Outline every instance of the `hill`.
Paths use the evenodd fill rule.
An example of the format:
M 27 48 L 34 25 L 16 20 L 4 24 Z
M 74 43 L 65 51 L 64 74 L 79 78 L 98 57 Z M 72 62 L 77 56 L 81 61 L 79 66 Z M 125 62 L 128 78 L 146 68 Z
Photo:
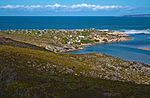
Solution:
M 58 54 L 50 52 L 22 48 L 9 46 L 5 46 L 1 45 L 0 48 L 0 95 L 3 97 L 19 97 L 17 96 L 24 97 L 40 97 L 38 98 L 45 97 L 87 97 L 106 96 L 122 97 L 129 96 L 133 97 L 144 96 L 150 96 L 149 89 L 150 91 L 150 82 L 149 75 L 150 77 L 149 71 L 150 67 L 146 65 L 134 62 L 128 61 L 124 61 L 120 59 L 109 56 L 102 54 Z

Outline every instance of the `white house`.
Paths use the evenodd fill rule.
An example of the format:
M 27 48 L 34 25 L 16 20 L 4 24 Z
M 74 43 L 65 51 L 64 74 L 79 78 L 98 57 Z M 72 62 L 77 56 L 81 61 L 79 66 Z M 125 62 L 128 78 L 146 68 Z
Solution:
M 55 39 L 57 39 L 57 36 L 52 37 Z
M 74 43 L 70 41 L 68 42 L 66 43 L 68 44 L 72 44 Z
M 72 37 L 72 35 L 69 36 Z
M 79 36 L 80 38 L 84 38 L 84 36 Z
M 76 42 L 81 42 L 81 40 L 76 40 Z

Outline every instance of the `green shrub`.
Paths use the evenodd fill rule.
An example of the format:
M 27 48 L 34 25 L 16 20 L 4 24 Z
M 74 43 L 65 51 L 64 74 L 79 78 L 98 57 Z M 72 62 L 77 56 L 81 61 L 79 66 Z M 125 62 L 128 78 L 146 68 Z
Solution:
M 95 39 L 95 40 L 93 41 L 98 42 L 100 41 Z
M 76 44 L 81 45 L 81 42 L 73 42 Z
M 108 42 L 108 40 L 107 39 L 103 39 L 104 42 Z
M 86 36 L 90 34 L 90 32 L 86 31 L 85 31 L 81 33 L 83 34 L 81 35 Z
M 63 43 L 66 44 L 68 44 L 66 43 L 70 40 L 69 39 L 68 40 L 65 36 L 62 40 Z
M 94 41 L 90 40 L 81 40 L 81 43 L 92 43 Z

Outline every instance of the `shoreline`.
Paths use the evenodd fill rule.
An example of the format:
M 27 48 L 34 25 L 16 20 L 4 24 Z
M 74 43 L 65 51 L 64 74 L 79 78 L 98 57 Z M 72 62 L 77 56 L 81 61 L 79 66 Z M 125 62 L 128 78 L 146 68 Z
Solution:
M 92 46 L 101 44 L 105 44 L 114 43 L 127 41 L 134 40 L 132 38 L 128 38 L 128 36 L 126 40 L 115 41 L 109 42 L 102 42 L 92 43 L 80 45 L 82 46 L 82 48 L 76 49 L 71 49 L 60 53 L 65 53 L 72 52 L 76 51 L 85 50 L 85 47 L 88 46 Z
M 150 52 L 150 48 L 141 48 L 139 49 L 145 50 L 149 50 Z M 150 37 L 147 38 L 150 39 Z
M 150 48 L 141 48 L 139 49 L 146 50 L 150 50 Z

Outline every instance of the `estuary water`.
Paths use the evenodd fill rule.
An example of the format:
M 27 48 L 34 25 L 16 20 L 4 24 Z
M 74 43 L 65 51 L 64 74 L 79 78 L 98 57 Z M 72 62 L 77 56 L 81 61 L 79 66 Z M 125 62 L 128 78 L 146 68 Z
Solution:
M 133 40 L 121 42 L 116 43 L 102 44 L 91 46 L 85 47 L 85 50 L 76 51 L 72 52 L 68 52 L 71 53 L 81 54 L 86 53 L 104 53 L 108 55 L 115 56 L 113 57 L 118 57 L 125 60 L 129 60 L 138 62 L 142 62 L 150 65 L 150 50 L 143 50 L 140 48 L 150 48 L 150 39 L 147 37 L 150 37 L 150 34 L 130 34 L 130 36 Z
M 122 31 L 128 33 L 133 40 L 122 42 L 117 43 L 101 44 L 93 46 L 85 47 L 85 50 L 75 51 L 69 53 L 105 53 L 105 54 L 121 58 L 122 59 L 129 60 L 146 63 L 146 64 L 150 64 L 150 51 L 148 50 L 143 50 L 139 48 L 150 48 L 150 39 L 147 37 L 150 37 L 150 17 L 107 17 L 91 16 L 93 17 L 85 16 L 36 16 L 1 16 L 0 19 L 0 30 L 20 29 L 41 29 L 39 30 L 48 29 L 91 29 L 95 28 L 96 29 L 107 30 L 111 30 Z

